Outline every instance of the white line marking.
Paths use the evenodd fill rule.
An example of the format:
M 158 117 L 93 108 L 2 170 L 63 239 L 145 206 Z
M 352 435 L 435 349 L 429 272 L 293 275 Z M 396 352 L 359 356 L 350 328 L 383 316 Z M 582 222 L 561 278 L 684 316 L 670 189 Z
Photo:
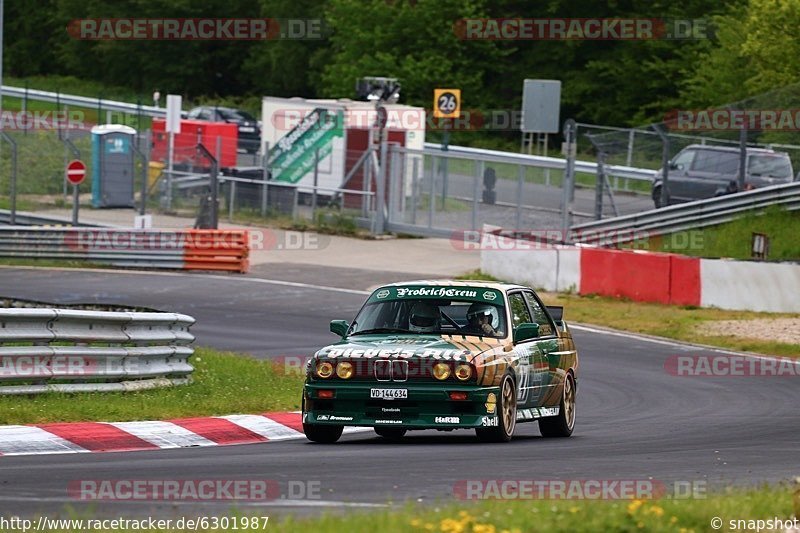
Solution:
M 579 325 L 569 324 L 570 329 L 625 338 L 638 340 L 678 348 L 684 351 L 694 351 L 701 350 L 730 355 L 733 355 L 758 359 L 783 361 L 792 358 L 778 356 L 774 356 L 732 351 L 720 348 L 676 341 L 665 340 L 644 336 L 637 334 L 614 330 L 598 329 L 583 325 Z M 800 366 L 800 359 L 796 359 L 794 363 Z
M 196 274 L 185 272 L 162 272 L 127 270 L 123 271 L 111 269 L 93 269 L 53 267 L 54 268 L 46 267 L 0 265 L 0 268 L 12 269 L 41 270 L 72 272 L 93 272 L 114 274 L 121 275 L 137 275 L 183 277 L 190 276 L 196 278 L 215 279 L 224 281 L 243 282 L 251 282 L 309 289 L 359 295 L 368 295 L 372 292 L 359 290 L 304 283 L 252 277 L 236 277 L 208 274 Z
M 114 426 L 123 431 L 153 444 L 161 448 L 179 448 L 201 446 L 214 446 L 218 444 L 171 422 L 157 421 L 136 421 L 130 422 L 109 423 Z
M 11 425 L 0 427 L 0 452 L 4 455 L 23 455 L 69 453 L 89 453 L 89 451 L 56 435 L 34 426 Z

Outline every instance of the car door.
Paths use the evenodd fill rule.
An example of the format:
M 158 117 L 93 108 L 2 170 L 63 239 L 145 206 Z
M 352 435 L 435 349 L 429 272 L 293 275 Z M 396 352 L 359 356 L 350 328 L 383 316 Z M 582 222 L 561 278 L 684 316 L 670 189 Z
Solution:
M 687 192 L 686 196 L 688 200 L 695 200 L 711 198 L 725 191 L 732 180 L 736 182 L 740 157 L 738 152 L 706 149 L 698 150 L 687 177 Z
M 669 197 L 678 200 L 685 200 L 687 196 L 687 182 L 686 178 L 688 170 L 691 166 L 696 153 L 695 150 L 689 149 L 681 152 L 671 161 L 671 166 L 669 172 L 668 183 Z
M 534 322 L 540 325 L 540 336 L 535 341 L 538 350 L 542 355 L 543 362 L 541 367 L 536 369 L 536 378 L 540 384 L 540 406 L 544 404 L 552 395 L 554 391 L 560 387 L 566 375 L 559 371 L 559 366 L 556 361 L 550 361 L 551 357 L 558 358 L 560 354 L 556 327 L 545 307 L 536 294 L 530 289 L 523 292 Z
M 518 365 L 516 369 L 518 414 L 520 409 L 538 406 L 543 396 L 542 386 L 545 380 L 547 362 L 545 354 L 541 351 L 538 338 L 516 343 L 513 349 L 518 359 Z M 512 334 L 520 324 L 534 322 L 523 292 L 521 290 L 511 292 L 508 296 L 509 310 L 512 330 Z

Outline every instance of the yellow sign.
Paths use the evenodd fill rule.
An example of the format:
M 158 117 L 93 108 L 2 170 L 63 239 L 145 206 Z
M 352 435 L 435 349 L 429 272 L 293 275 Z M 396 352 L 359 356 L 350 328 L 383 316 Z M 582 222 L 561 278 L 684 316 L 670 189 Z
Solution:
M 460 89 L 434 89 L 434 117 L 439 118 L 458 118 L 460 114 L 461 98 L 461 93 Z

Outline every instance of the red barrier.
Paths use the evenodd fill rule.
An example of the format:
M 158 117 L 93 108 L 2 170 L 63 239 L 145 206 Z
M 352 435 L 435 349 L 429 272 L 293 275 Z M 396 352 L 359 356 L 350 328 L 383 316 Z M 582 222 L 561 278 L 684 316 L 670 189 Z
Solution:
M 701 290 L 700 259 L 695 257 L 691 257 L 676 255 L 670 255 L 670 290 L 669 295 L 671 304 L 699 306 L 701 302 Z
M 595 248 L 581 248 L 581 271 L 580 294 L 595 294 L 614 297 L 625 297 L 635 301 L 644 301 L 670 304 L 670 254 L 645 253 Z
M 245 273 L 249 270 L 249 253 L 250 249 L 249 232 L 245 230 L 187 230 L 185 234 L 184 251 L 184 270 L 221 270 Z
M 700 281 L 700 259 L 670 254 L 596 248 L 581 248 L 581 259 L 580 294 L 595 294 L 613 297 L 624 297 L 636 301 L 652 302 L 681 305 L 699 305 L 701 296 Z

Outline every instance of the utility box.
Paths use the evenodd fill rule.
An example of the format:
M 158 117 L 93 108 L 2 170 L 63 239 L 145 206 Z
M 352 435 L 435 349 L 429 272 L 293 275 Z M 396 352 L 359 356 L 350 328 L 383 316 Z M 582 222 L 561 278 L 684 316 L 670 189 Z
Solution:
M 133 146 L 136 132 L 133 128 L 122 125 L 98 125 L 91 129 L 92 145 L 92 204 L 94 208 L 111 207 L 134 207 L 134 151 Z

